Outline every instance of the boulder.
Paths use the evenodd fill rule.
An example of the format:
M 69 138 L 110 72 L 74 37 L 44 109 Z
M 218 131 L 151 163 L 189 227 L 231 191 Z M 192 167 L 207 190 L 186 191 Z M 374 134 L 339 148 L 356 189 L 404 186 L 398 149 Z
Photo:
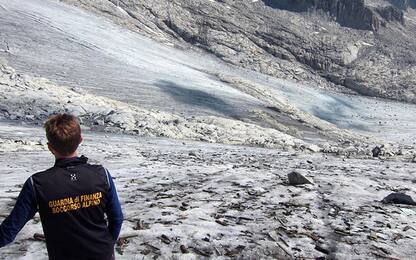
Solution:
M 308 184 L 312 184 L 312 182 L 305 177 L 300 173 L 296 171 L 294 171 L 288 174 L 288 180 L 290 185 L 299 185 Z
M 397 204 L 412 205 L 416 205 L 416 203 L 412 198 L 412 197 L 403 193 L 398 193 L 392 193 L 390 194 L 381 201 L 382 203 L 387 204 Z
M 379 157 L 382 151 L 380 147 L 378 146 L 376 146 L 376 147 L 372 149 L 372 156 L 375 157 Z

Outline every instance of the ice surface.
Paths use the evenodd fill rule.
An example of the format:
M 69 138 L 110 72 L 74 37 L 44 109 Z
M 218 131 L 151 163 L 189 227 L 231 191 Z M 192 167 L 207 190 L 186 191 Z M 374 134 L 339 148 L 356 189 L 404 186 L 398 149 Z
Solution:
M 392 192 L 399 191 L 415 196 L 416 190 L 413 183 L 415 171 L 413 164 L 396 161 L 347 159 L 320 154 L 289 153 L 276 150 L 191 142 L 183 142 L 161 139 L 138 138 L 124 135 L 108 135 L 86 132 L 81 152 L 96 162 L 105 164 L 113 174 L 120 195 L 126 220 L 122 230 L 122 236 L 133 235 L 123 247 L 117 247 L 117 259 L 147 259 L 161 255 L 161 259 L 190 259 L 201 258 L 201 251 L 208 253 L 213 257 L 221 259 L 237 248 L 244 248 L 235 255 L 244 258 L 289 259 L 282 247 L 293 257 L 315 258 L 326 255 L 315 249 L 317 245 L 327 249 L 335 259 L 373 259 L 381 256 L 402 259 L 411 259 L 416 252 L 416 213 L 414 207 L 397 205 L 384 205 L 379 201 Z M 41 128 L 16 126 L 12 124 L 0 124 L 0 140 L 19 140 L 33 144 L 34 150 L 28 151 L 23 143 L 0 153 L 2 180 L 0 187 L 0 215 L 5 216 L 9 212 L 23 181 L 33 173 L 49 167 L 53 162 L 51 155 L 45 149 L 38 149 L 38 141 L 44 137 Z M 40 220 L 36 218 L 27 224 L 14 243 L 0 250 L 0 259 L 46 259 L 46 250 L 44 244 L 30 239 L 35 232 L 41 232 Z M 287 186 L 287 174 L 295 169 L 314 181 L 314 185 Z M 179 248 L 182 244 L 188 248 L 189 254 L 182 254 Z
M 413 137 L 416 129 L 416 120 L 413 118 L 416 113 L 416 105 L 376 98 L 349 95 L 314 89 L 288 82 L 257 74 L 257 79 L 262 85 L 267 86 L 274 90 L 279 95 L 286 98 L 288 103 L 296 106 L 302 110 L 345 129 L 351 129 L 360 133 L 377 137 L 384 140 L 398 142 L 409 145 L 414 145 L 415 141 Z

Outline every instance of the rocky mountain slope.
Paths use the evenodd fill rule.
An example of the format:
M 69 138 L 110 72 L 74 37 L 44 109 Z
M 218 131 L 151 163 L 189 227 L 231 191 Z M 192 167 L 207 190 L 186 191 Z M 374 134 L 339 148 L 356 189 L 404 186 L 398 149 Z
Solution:
M 197 0 L 193 1 L 185 0 L 163 1 L 111 0 L 105 1 L 65 0 L 65 1 L 100 13 L 112 18 L 117 22 L 161 41 L 166 41 L 183 46 L 196 46 L 214 54 L 226 62 L 278 77 L 319 87 L 334 89 L 340 91 L 387 98 L 416 103 L 416 13 L 414 0 L 344 0 L 288 1 L 282 0 L 246 1 L 233 1 L 229 0 L 213 1 Z

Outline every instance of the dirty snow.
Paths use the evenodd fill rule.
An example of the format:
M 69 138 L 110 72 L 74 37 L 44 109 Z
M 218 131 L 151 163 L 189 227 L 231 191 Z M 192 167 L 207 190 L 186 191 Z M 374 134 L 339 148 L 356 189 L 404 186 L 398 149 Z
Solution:
M 230 257 L 255 258 L 313 258 L 326 256 L 321 247 L 336 259 L 373 259 L 377 257 L 411 259 L 416 252 L 415 236 L 416 212 L 413 206 L 385 206 L 378 201 L 395 190 L 416 196 L 414 164 L 394 160 L 388 161 L 377 159 L 349 159 L 319 154 L 308 154 L 258 148 L 143 138 L 113 134 L 109 135 L 87 132 L 80 150 L 95 162 L 104 163 L 111 171 L 116 183 L 126 217 L 121 236 L 128 237 L 123 246 L 117 246 L 117 259 L 137 259 L 159 257 L 163 259 L 194 259 L 209 255 L 218 259 Z M 2 180 L 0 187 L 0 215 L 4 216 L 9 212 L 23 181 L 33 173 L 50 167 L 54 160 L 46 150 L 23 151 L 17 147 L 0 153 Z M 14 243 L 0 250 L 0 259 L 46 259 L 46 250 L 43 242 L 33 241 L 32 237 L 35 232 L 41 232 L 40 220 L 36 218 L 27 224 Z M 0 123 L 0 137 L 35 143 L 42 139 L 43 133 L 41 129 Z M 314 185 L 287 186 L 287 175 L 293 170 L 297 170 L 312 180 Z M 179 249 L 182 245 L 190 252 L 185 254 Z

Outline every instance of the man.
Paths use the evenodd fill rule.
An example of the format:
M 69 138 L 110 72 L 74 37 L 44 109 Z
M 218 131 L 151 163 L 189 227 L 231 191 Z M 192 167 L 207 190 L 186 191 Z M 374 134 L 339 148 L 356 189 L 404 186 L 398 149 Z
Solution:
M 34 174 L 26 181 L 19 195 L 14 208 L 11 213 L 3 222 L 0 227 L 0 248 L 13 241 L 17 234 L 34 215 L 39 212 L 46 241 L 49 258 L 63 260 L 72 259 L 76 260 L 91 259 L 107 260 L 114 259 L 114 246 L 120 232 L 123 217 L 115 186 L 109 173 L 103 166 L 87 164 L 87 158 L 83 156 L 78 157 L 77 150 L 79 145 L 82 141 L 80 125 L 76 117 L 66 114 L 59 114 L 48 119 L 44 125 L 48 142 L 48 148 L 55 157 L 56 161 L 53 167 L 45 171 Z M 105 218 L 106 214 L 108 223 Z

